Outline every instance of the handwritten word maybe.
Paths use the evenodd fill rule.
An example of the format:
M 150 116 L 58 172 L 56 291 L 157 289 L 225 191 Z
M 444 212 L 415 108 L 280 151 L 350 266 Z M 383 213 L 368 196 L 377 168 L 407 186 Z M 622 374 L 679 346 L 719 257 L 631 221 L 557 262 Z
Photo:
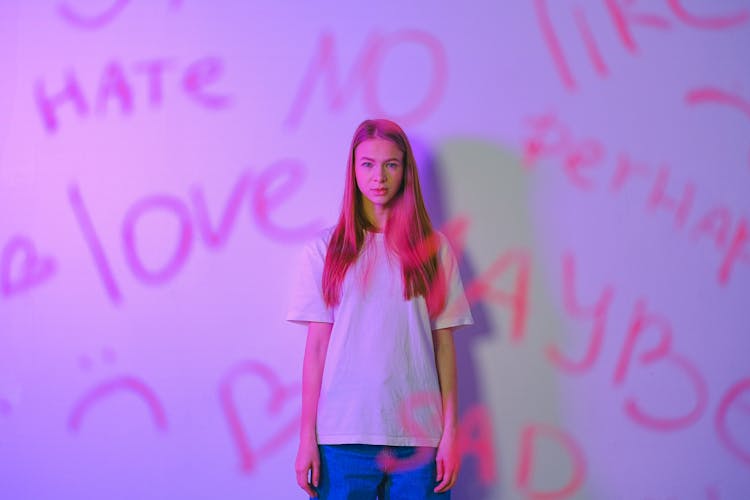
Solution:
M 641 297 L 636 301 L 612 373 L 612 386 L 622 388 L 632 370 L 643 370 L 652 375 L 660 370 L 680 374 L 692 391 L 694 400 L 692 406 L 685 411 L 672 415 L 660 415 L 647 410 L 635 395 L 624 396 L 623 412 L 635 423 L 645 428 L 661 432 L 675 431 L 695 425 L 706 412 L 709 399 L 708 388 L 705 378 L 694 363 L 675 346 L 673 329 L 668 318 L 649 307 L 646 299 Z M 481 300 L 507 310 L 510 316 L 511 343 L 517 344 L 525 340 L 527 320 L 530 310 L 532 260 L 529 249 L 518 248 L 501 252 L 491 265 L 467 286 L 467 297 L 470 305 Z M 545 355 L 562 374 L 579 375 L 591 370 L 600 357 L 606 337 L 609 312 L 615 298 L 614 285 L 605 285 L 598 297 L 591 305 L 583 305 L 576 295 L 576 262 L 572 253 L 567 252 L 562 255 L 562 293 L 565 311 L 574 320 L 590 320 L 592 324 L 590 339 L 581 359 L 575 359 L 552 344 L 547 345 Z M 743 378 L 726 391 L 715 414 L 715 428 L 721 444 L 742 461 L 750 466 L 750 450 L 743 449 L 739 442 L 739 437 L 728 431 L 729 411 L 743 411 L 739 394 L 750 391 L 750 378 Z M 462 230 L 462 224 L 448 223 L 446 235 L 458 228 Z M 510 285 L 503 288 L 495 284 L 510 276 Z M 457 307 L 448 303 L 447 308 Z

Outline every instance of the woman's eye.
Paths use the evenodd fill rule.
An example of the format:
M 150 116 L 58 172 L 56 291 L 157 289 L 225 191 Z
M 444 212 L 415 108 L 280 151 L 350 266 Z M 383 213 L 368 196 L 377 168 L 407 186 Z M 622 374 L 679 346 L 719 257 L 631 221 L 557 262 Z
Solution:
M 372 163 L 370 162 L 364 162 L 363 161 L 362 166 L 367 167 L 371 167 L 372 165 Z
M 392 162 L 387 165 L 387 166 L 392 169 L 393 169 L 397 168 L 398 164 L 394 162 Z

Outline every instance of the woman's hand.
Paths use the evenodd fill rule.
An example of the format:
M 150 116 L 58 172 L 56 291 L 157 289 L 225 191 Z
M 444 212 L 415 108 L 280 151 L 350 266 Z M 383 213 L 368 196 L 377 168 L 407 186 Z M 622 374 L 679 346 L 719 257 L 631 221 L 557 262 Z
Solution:
M 307 492 L 310 497 L 317 497 L 317 492 L 313 489 L 318 487 L 320 464 L 320 457 L 316 440 L 301 440 L 295 462 L 295 469 L 297 482 L 300 487 Z
M 446 491 L 453 487 L 457 479 L 460 466 L 460 461 L 456 432 L 451 430 L 451 431 L 444 432 L 438 447 L 436 457 L 436 467 L 437 471 L 436 480 L 440 483 L 434 488 L 434 492 L 439 493 Z

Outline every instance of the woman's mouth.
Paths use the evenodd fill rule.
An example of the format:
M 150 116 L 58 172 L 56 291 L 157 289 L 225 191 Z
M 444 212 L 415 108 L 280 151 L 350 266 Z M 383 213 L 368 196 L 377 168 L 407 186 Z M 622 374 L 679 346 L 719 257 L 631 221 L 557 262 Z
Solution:
M 374 188 L 370 190 L 373 194 L 381 196 L 386 194 L 387 193 L 387 189 L 385 188 Z

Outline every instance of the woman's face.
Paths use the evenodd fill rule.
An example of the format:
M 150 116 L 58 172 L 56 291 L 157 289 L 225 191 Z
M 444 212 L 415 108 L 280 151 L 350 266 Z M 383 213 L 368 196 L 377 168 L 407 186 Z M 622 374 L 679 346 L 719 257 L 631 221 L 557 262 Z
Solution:
M 363 202 L 381 208 L 391 201 L 401 187 L 404 169 L 403 162 L 403 154 L 396 144 L 389 140 L 378 138 L 371 138 L 360 143 L 355 150 L 355 173 L 357 185 L 363 196 Z

